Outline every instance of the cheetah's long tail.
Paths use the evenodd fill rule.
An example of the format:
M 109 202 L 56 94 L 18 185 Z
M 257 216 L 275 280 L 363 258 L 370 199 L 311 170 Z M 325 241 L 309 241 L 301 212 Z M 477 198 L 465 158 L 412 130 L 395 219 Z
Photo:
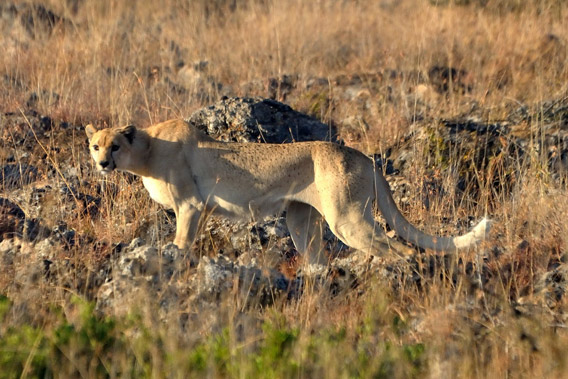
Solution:
M 411 224 L 401 213 L 394 200 L 388 183 L 378 168 L 375 175 L 375 187 L 378 207 L 390 227 L 394 229 L 404 240 L 424 249 L 449 252 L 474 246 L 486 239 L 490 231 L 492 221 L 488 219 L 484 218 L 469 232 L 463 235 L 455 237 L 442 237 L 429 235 L 419 230 Z

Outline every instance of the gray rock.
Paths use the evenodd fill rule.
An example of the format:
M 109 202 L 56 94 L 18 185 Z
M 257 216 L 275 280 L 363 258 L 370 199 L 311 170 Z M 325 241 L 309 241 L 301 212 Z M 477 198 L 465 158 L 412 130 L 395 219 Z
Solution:
M 235 264 L 221 256 L 216 260 L 206 257 L 202 257 L 198 265 L 196 278 L 194 280 L 197 295 L 207 297 L 214 294 L 219 294 L 228 290 L 233 287 Z
M 142 246 L 146 244 L 145 243 L 144 239 L 137 237 L 138 238 L 134 238 L 128 246 L 127 249 L 127 251 L 131 251 L 136 249 L 137 248 Z
M 143 245 L 141 240 L 137 238 L 131 242 L 129 246 L 119 258 L 116 264 L 117 271 L 120 275 L 128 277 L 135 277 L 140 276 L 152 278 L 154 280 L 168 279 L 172 277 L 185 258 L 181 252 L 175 245 L 171 244 L 165 245 L 161 252 L 155 247 L 147 245 Z
M 291 281 L 278 271 L 269 269 L 263 270 L 253 265 L 245 266 L 234 263 L 223 255 L 215 258 L 202 257 L 194 273 L 189 276 L 189 280 L 171 280 L 175 272 L 187 278 L 188 261 L 175 246 L 170 244 L 163 247 L 161 256 L 155 247 L 144 245 L 125 252 L 116 262 L 116 273 L 112 280 L 101 285 L 96 295 L 96 309 L 101 312 L 127 313 L 132 306 L 139 306 L 151 301 L 159 306 L 161 319 L 166 318 L 169 314 L 182 306 L 181 302 L 186 300 L 189 293 L 193 302 L 214 302 L 229 294 L 238 293 L 247 305 L 272 303 L 278 296 L 299 292 L 297 281 Z
M 34 245 L 33 254 L 35 256 L 42 259 L 48 259 L 52 258 L 53 253 L 55 249 L 56 244 L 53 238 L 46 238 L 39 241 Z
M 0 242 L 0 264 L 4 267 L 8 266 L 13 264 L 16 253 L 16 248 L 13 239 L 5 239 Z
M 118 274 L 130 277 L 139 276 L 154 275 L 160 273 L 161 263 L 157 253 L 158 253 L 157 248 L 150 246 L 141 246 L 129 252 L 127 252 L 120 257 L 117 264 Z
M 336 141 L 336 133 L 334 128 L 304 114 L 295 111 L 289 106 L 274 100 L 258 98 L 225 98 L 211 106 L 194 112 L 187 121 L 194 126 L 204 131 L 218 140 L 237 142 L 253 142 L 282 143 L 298 141 L 312 141 L 317 140 Z
M 431 199 L 444 194 L 456 194 L 455 198 L 461 202 L 464 194 L 475 202 L 487 191 L 480 186 L 487 185 L 491 187 L 490 195 L 498 202 L 502 195 L 510 192 L 523 175 L 522 169 L 537 155 L 548 157 L 547 167 L 553 179 L 564 180 L 568 171 L 568 131 L 559 127 L 559 123 L 564 123 L 564 112 L 558 107 L 543 119 L 538 139 L 531 137 L 530 123 L 531 116 L 528 112 L 524 115 L 525 121 L 520 120 L 493 122 L 484 122 L 473 118 L 440 120 L 436 123 L 422 126 L 407 135 L 402 143 L 388 151 L 381 161 L 392 165 L 393 172 L 405 174 L 416 169 L 416 164 L 427 170 L 421 191 L 421 200 L 427 208 Z M 439 172 L 451 172 L 452 181 L 442 181 Z M 486 175 L 491 181 L 479 181 Z M 404 197 L 395 193 L 395 197 Z M 415 146 L 425 146 L 418 149 Z
M 100 312 L 112 311 L 118 314 L 126 314 L 133 307 L 156 302 L 165 316 L 179 303 L 180 291 L 184 291 L 189 286 L 188 282 L 177 283 L 171 280 L 176 273 L 180 273 L 191 265 L 185 264 L 186 258 L 174 244 L 166 244 L 160 252 L 156 247 L 145 245 L 142 239 L 136 237 L 112 264 L 114 273 L 113 278 L 100 286 L 96 296 L 96 309 Z
M 287 279 L 283 274 L 275 270 L 270 269 L 262 270 L 255 266 L 242 266 L 232 262 L 222 255 L 214 259 L 212 258 L 202 257 L 197 268 L 197 271 L 193 281 L 194 296 L 198 299 L 206 301 L 214 301 L 228 293 L 239 292 L 244 300 L 249 303 L 258 303 L 264 305 L 272 303 L 276 297 L 283 294 L 287 294 L 298 287 L 298 283 L 292 280 Z
M 113 280 L 102 284 L 99 289 L 96 296 L 96 311 L 103 313 L 111 313 L 123 315 L 131 312 L 133 306 L 138 306 L 146 304 L 154 298 L 149 298 L 148 290 L 151 289 L 150 281 L 146 278 L 142 277 L 137 277 L 119 276 Z

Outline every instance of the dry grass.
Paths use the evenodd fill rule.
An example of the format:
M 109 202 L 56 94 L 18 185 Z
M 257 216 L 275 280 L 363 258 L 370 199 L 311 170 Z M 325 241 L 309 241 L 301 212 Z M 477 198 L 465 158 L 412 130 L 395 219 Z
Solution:
M 331 2 L 315 3 L 299 1 L 239 3 L 234 11 L 218 10 L 207 2 L 170 1 L 159 5 L 148 2 L 137 2 L 133 5 L 118 1 L 84 3 L 76 16 L 70 15 L 70 24 L 57 26 L 51 38 L 38 38 L 25 44 L 14 43 L 9 35 L 4 37 L 7 48 L 1 68 L 11 81 L 31 90 L 43 89 L 45 93 L 40 96 L 41 112 L 62 116 L 72 122 L 98 119 L 113 123 L 133 121 L 143 124 L 156 120 L 186 115 L 210 99 L 200 102 L 190 93 L 179 95 L 166 86 L 152 86 L 152 79 L 178 71 L 181 61 L 188 65 L 204 60 L 209 62 L 207 74 L 218 82 L 233 88 L 236 94 L 249 95 L 240 89 L 244 83 L 289 74 L 299 74 L 306 78 L 314 77 L 333 78 L 340 74 L 376 73 L 387 70 L 427 72 L 434 65 L 456 67 L 468 71 L 468 83 L 475 83 L 472 92 L 464 96 L 453 95 L 436 105 L 435 111 L 447 114 L 458 112 L 461 105 L 476 102 L 492 111 L 487 117 L 500 118 L 499 108 L 509 103 L 537 101 L 554 97 L 565 89 L 566 31 L 563 25 L 565 14 L 558 2 L 538 2 L 543 10 L 539 16 L 536 7 L 528 6 L 522 11 L 501 11 L 473 6 L 433 6 L 426 2 L 403 1 L 398 5 L 394 2 Z M 3 102 L 8 109 L 23 103 L 21 87 L 7 84 Z M 406 94 L 416 83 L 416 78 L 410 77 L 389 90 Z M 406 104 L 395 104 L 400 108 L 393 110 L 379 106 L 377 117 L 404 113 Z M 69 12 L 58 0 L 51 3 L 64 14 Z M 385 127 L 378 118 L 371 127 Z M 59 101 L 53 104 L 52 93 L 59 94 Z M 210 95 L 214 100 L 219 94 L 212 90 Z
M 116 0 L 78 2 L 51 0 L 44 3 L 66 19 L 47 34 L 36 21 L 34 38 L 18 22 L 0 31 L 0 42 L 4 49 L 0 62 L 0 108 L 3 113 L 27 109 L 31 94 L 37 94 L 33 106 L 40 114 L 78 126 L 94 122 L 103 125 L 134 123 L 141 126 L 176 117 L 184 117 L 227 94 L 243 96 L 275 94 L 276 98 L 339 127 L 339 135 L 365 152 L 380 152 L 399 141 L 400 137 L 435 120 L 474 116 L 482 120 L 504 120 L 521 104 L 539 111 L 538 104 L 568 95 L 568 10 L 562 0 L 415 1 L 186 1 L 176 0 L 131 2 Z M 426 212 L 419 200 L 409 202 L 404 213 L 423 228 L 435 233 L 446 215 L 452 223 L 469 215 L 482 216 L 488 211 L 497 222 L 491 248 L 500 253 L 484 265 L 474 252 L 448 264 L 435 264 L 431 275 L 426 268 L 435 260 L 427 254 L 420 263 L 419 282 L 382 283 L 372 278 L 365 279 L 363 293 L 354 290 L 331 298 L 326 290 L 310 289 L 297 301 L 282 301 L 266 309 L 246 309 L 238 295 L 221 302 L 218 308 L 179 310 L 191 314 L 190 326 L 158 325 L 151 304 L 111 327 L 88 317 L 89 307 L 69 301 L 67 290 L 45 286 L 23 290 L 10 299 L 16 306 L 21 296 L 39 300 L 41 313 L 31 315 L 25 307 L 4 313 L 0 300 L 0 346 L 31 346 L 25 357 L 22 376 L 47 374 L 31 370 L 44 353 L 64 369 L 57 376 L 182 376 L 192 369 L 194 375 L 223 376 L 311 376 L 566 377 L 566 296 L 551 308 L 530 308 L 539 276 L 566 257 L 568 200 L 564 181 L 553 178 L 546 166 L 547 156 L 536 151 L 518 162 L 517 177 L 504 192 L 487 185 L 486 178 L 503 177 L 498 165 L 479 174 L 479 191 L 475 196 L 449 191 L 450 199 L 434 201 Z M 49 224 L 64 219 L 79 232 L 107 243 L 101 251 L 81 245 L 63 253 L 80 265 L 93 268 L 97 259 L 108 259 L 111 244 L 145 233 L 154 245 L 162 245 L 164 214 L 150 202 L 139 183 L 118 175 L 110 178 L 96 216 L 79 207 L 69 214 L 65 200 L 57 198 L 38 215 Z M 82 134 L 69 131 L 65 141 L 45 139 L 43 148 L 33 148 L 31 163 L 51 159 L 55 167 L 80 171 L 79 192 L 94 195 L 99 178 L 90 169 Z M 447 91 L 439 94 L 425 77 L 435 66 L 455 68 L 465 73 Z M 427 162 L 413 162 L 407 174 L 411 183 L 419 183 L 435 164 L 435 158 Z M 269 78 L 299 75 L 294 94 L 269 87 Z M 544 121 L 534 118 L 519 125 L 529 141 L 539 141 Z M 346 98 L 339 87 L 341 77 L 362 77 L 356 95 Z M 0 120 L 3 135 L 1 165 L 7 162 L 3 151 L 15 151 L 17 160 L 20 148 Z M 106 326 L 114 344 L 97 338 L 90 328 L 98 322 Z M 457 179 L 440 165 L 436 166 L 446 189 L 454 187 Z M 312 78 L 326 78 L 331 85 L 323 89 L 307 85 Z M 57 335 L 73 324 L 72 344 Z M 476 272 L 489 278 L 484 287 L 471 280 Z M 14 328 L 25 328 L 27 323 L 36 327 L 11 338 Z M 208 61 L 205 71 L 194 72 L 194 63 Z M 359 117 L 358 127 L 343 125 L 349 117 Z M 5 294 L 11 279 L 0 280 L 0 294 Z M 49 345 L 65 346 L 53 356 Z M 60 175 L 53 187 L 66 184 Z M 451 166 L 461 159 L 456 151 Z M 181 82 L 185 91 L 170 85 Z M 49 335 L 44 341 L 34 332 Z M 25 142 L 35 144 L 32 135 Z

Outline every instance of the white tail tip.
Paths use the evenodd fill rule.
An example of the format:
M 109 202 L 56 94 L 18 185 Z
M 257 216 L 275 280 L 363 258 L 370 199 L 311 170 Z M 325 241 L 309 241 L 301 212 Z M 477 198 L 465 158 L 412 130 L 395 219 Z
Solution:
M 484 218 L 473 228 L 472 232 L 477 242 L 480 242 L 486 239 L 489 235 L 491 227 L 493 223 L 493 221 L 486 218 Z
M 493 222 L 487 218 L 483 218 L 472 230 L 465 235 L 453 238 L 453 242 L 455 246 L 455 248 L 460 249 L 469 248 L 476 245 L 485 240 L 488 236 L 490 232 L 491 226 Z

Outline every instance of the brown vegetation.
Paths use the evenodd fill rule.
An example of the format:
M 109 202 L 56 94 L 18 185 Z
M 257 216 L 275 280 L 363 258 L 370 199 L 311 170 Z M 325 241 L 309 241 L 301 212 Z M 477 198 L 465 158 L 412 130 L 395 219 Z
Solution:
M 166 376 L 187 374 L 218 376 L 301 376 L 566 377 L 568 258 L 568 198 L 566 190 L 568 107 L 568 10 L 562 0 L 380 1 L 118 1 L 51 0 L 33 4 L 26 1 L 0 4 L 0 167 L 0 357 L 0 377 L 53 375 L 68 376 Z M 337 128 L 338 136 L 350 146 L 391 159 L 407 183 L 394 186 L 400 206 L 411 221 L 430 232 L 454 233 L 469 228 L 468 221 L 487 215 L 497 222 L 489 243 L 458 257 L 438 257 L 426 252 L 410 258 L 384 257 L 386 263 L 338 289 L 307 281 L 300 296 L 279 296 L 269 305 L 250 305 L 245 292 L 234 290 L 210 303 L 188 302 L 166 319 L 158 312 L 160 299 L 149 290 L 129 316 L 91 319 L 92 309 L 81 302 L 94 300 L 123 244 L 141 235 L 158 247 L 172 240 L 172 216 L 152 203 L 136 178 L 116 173 L 105 181 L 92 170 L 82 126 L 90 122 L 101 126 L 131 123 L 141 126 L 189 114 L 225 96 L 258 96 L 274 98 Z M 283 250 L 277 260 L 258 257 L 265 269 L 279 267 L 291 277 L 298 263 L 295 254 Z M 208 234 L 195 247 L 202 256 L 216 256 L 216 245 Z M 189 266 L 182 276 L 173 276 L 168 284 L 189 280 L 194 273 Z M 50 265 L 62 271 L 49 278 Z M 29 259 L 42 259 L 40 268 Z

